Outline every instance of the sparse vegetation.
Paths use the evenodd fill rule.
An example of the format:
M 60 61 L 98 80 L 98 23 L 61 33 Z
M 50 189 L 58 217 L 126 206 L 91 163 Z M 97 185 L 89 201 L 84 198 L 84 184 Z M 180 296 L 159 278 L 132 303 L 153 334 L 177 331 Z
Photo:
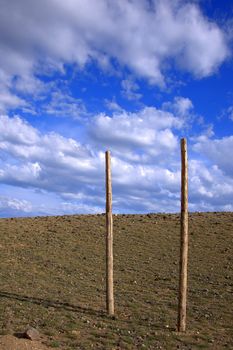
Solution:
M 45 338 L 44 342 L 53 348 L 66 349 L 227 349 L 233 349 L 233 319 L 231 307 L 233 303 L 232 256 L 233 213 L 194 213 L 189 216 L 190 231 L 189 278 L 187 332 L 179 335 L 176 330 L 179 253 L 179 216 L 174 214 L 122 215 L 114 216 L 114 277 L 116 318 L 106 317 L 105 310 L 105 219 L 103 215 L 84 215 L 56 217 L 42 217 L 18 219 L 0 219 L 0 246 L 1 252 L 0 275 L 1 286 L 0 293 L 0 317 L 2 334 L 22 332 L 28 324 L 38 329 Z

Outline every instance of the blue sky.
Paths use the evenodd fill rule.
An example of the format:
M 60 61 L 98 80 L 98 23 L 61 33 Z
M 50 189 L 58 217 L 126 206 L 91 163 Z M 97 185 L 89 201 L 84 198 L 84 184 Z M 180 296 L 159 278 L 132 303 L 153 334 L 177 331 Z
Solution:
M 105 203 L 104 153 L 107 148 L 112 153 L 113 209 L 115 213 L 178 212 L 180 207 L 180 137 L 187 137 L 189 156 L 189 211 L 233 211 L 233 164 L 232 160 L 233 138 L 233 64 L 232 53 L 233 31 L 233 2 L 219 0 L 197 1 L 161 0 L 94 0 L 43 0 L 39 2 L 28 0 L 0 0 L 0 213 L 0 217 L 104 212 Z

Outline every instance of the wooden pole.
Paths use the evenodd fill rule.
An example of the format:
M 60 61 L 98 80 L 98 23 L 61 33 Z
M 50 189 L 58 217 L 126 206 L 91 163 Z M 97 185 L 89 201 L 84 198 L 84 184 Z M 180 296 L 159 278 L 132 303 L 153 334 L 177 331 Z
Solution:
M 112 206 L 112 196 L 111 173 L 111 162 L 110 151 L 106 151 L 105 155 L 106 165 L 106 303 L 107 313 L 112 316 L 114 313 L 114 304 L 113 283 L 113 229 Z
M 179 286 L 179 291 L 178 314 L 178 332 L 185 332 L 186 328 L 186 317 L 187 295 L 187 275 L 188 253 L 188 170 L 187 147 L 187 142 L 185 138 L 182 138 L 181 141 L 181 220 L 180 243 L 180 263 Z

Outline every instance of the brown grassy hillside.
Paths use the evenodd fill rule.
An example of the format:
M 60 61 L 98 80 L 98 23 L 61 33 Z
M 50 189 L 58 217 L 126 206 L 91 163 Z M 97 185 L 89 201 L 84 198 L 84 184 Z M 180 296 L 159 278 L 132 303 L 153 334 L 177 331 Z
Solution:
M 45 338 L 45 343 L 55 348 L 68 349 L 233 349 L 233 277 L 232 270 L 233 248 L 232 244 L 233 230 L 233 213 L 193 213 L 189 217 L 190 233 L 188 314 L 187 334 L 177 334 L 176 329 L 179 252 L 179 216 L 158 214 L 138 215 L 122 215 L 114 216 L 114 266 L 116 319 L 110 319 L 105 314 L 105 219 L 103 215 L 83 215 L 56 217 L 43 217 L 16 219 L 0 219 L 0 330 L 3 335 L 21 332 L 29 325 L 36 327 Z

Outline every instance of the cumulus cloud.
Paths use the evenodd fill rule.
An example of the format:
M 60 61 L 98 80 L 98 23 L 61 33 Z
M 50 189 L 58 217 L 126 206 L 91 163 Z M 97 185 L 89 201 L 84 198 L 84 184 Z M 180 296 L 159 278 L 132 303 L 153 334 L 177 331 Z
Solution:
M 140 80 L 163 87 L 169 82 L 169 68 L 174 74 L 174 67 L 189 73 L 197 79 L 213 74 L 229 55 L 227 36 L 221 28 L 202 14 L 197 2 L 163 0 L 143 1 L 133 0 L 117 1 L 101 0 L 97 1 L 87 0 L 43 0 L 35 2 L 28 0 L 0 0 L 0 51 L 4 53 L 0 58 L 0 182 L 5 186 L 46 192 L 57 196 L 48 208 L 41 204 L 32 208 L 22 198 L 2 199 L 1 206 L 21 213 L 31 211 L 56 213 L 55 206 L 63 213 L 77 211 L 99 210 L 104 207 L 104 150 L 109 147 L 112 152 L 113 177 L 115 190 L 114 201 L 115 209 L 146 211 L 174 211 L 179 209 L 179 137 L 194 114 L 192 101 L 187 97 L 177 96 L 173 102 L 164 103 L 161 109 L 146 106 L 135 112 L 126 112 L 114 99 L 106 102 L 111 113 L 101 113 L 83 122 L 81 130 L 85 130 L 84 140 L 88 132 L 88 145 L 56 133 L 41 132 L 19 116 L 9 117 L 6 110 L 20 108 L 24 113 L 59 116 L 70 116 L 76 120 L 88 114 L 81 100 L 73 97 L 69 90 L 73 76 L 65 88 L 59 79 L 69 66 L 74 74 L 86 68 L 90 62 L 98 64 L 101 69 L 116 74 L 121 80 L 122 96 L 130 100 L 141 100 Z M 200 205 L 204 208 L 230 208 L 232 189 L 231 176 L 233 172 L 227 153 L 233 146 L 231 137 L 220 139 L 211 139 L 211 130 L 194 141 L 193 150 L 204 155 L 208 164 L 208 168 L 201 162 L 191 161 L 191 208 L 195 210 Z M 220 194 L 220 184 L 225 190 Z M 32 95 L 34 106 L 29 102 Z M 53 81 L 54 75 L 58 81 Z
M 197 152 L 204 156 L 208 159 L 226 174 L 230 176 L 232 176 L 233 172 L 233 164 L 231 158 L 231 154 L 233 147 L 233 136 L 228 136 L 230 137 L 224 137 L 221 139 L 211 139 L 207 137 L 204 138 L 200 140 L 200 142 L 195 143 L 193 149 Z
M 229 116 L 230 120 L 232 120 L 233 122 L 233 106 L 230 106 L 227 110 L 228 118 Z
M 15 198 L 0 196 L 0 215 L 3 216 L 7 216 L 10 214 L 13 216 L 22 216 L 29 215 L 32 209 L 32 204 L 28 201 L 24 200 L 20 200 L 16 198 Z
M 84 116 L 88 114 L 85 107 L 82 101 L 60 91 L 56 91 L 51 94 L 51 98 L 50 102 L 46 105 L 44 106 L 44 110 L 47 114 L 55 116 L 63 117 L 67 117 L 75 119 L 79 119 L 79 118 Z
M 1 133 L 0 149 L 6 156 L 7 161 L 1 161 L 0 182 L 5 185 L 43 190 L 58 194 L 63 200 L 60 204 L 61 211 L 82 208 L 104 208 L 104 151 L 94 151 L 94 147 L 80 144 L 75 140 L 66 138 L 54 133 L 43 134 L 19 117 L 10 118 L 3 115 L 0 120 L 8 133 Z M 154 191 L 158 195 L 162 195 L 164 185 L 171 194 L 176 192 L 179 179 L 177 169 L 167 169 L 160 166 L 141 165 L 139 162 L 134 164 L 119 158 L 113 150 L 112 162 L 114 189 L 117 194 L 115 198 L 116 211 L 119 210 L 123 197 L 127 204 L 128 210 L 136 198 L 142 198 L 138 206 L 143 207 L 142 200 L 145 194 L 146 208 L 150 206 L 149 194 L 151 190 L 151 183 L 156 184 Z M 157 129 L 163 129 L 163 124 L 169 125 L 176 124 L 171 115 L 167 114 L 164 121 L 157 121 Z M 20 127 L 21 133 L 17 133 Z
M 72 187 L 75 182 L 83 181 L 95 182 L 95 176 L 98 171 L 96 164 L 93 160 L 90 150 L 86 147 L 81 145 L 73 139 L 65 138 L 58 134 L 54 133 L 46 134 L 42 134 L 36 129 L 23 120 L 18 117 L 10 118 L 7 116 L 0 116 L 0 132 L 2 128 L 0 140 L 0 150 L 9 156 L 15 158 L 15 164 L 4 164 L 1 170 L 0 175 L 2 182 L 12 184 L 14 181 L 23 186 L 34 186 L 62 191 L 62 188 Z M 69 185 L 65 183 L 64 178 L 66 175 L 69 179 Z
M 175 97 L 173 102 L 165 102 L 163 105 L 163 109 L 168 110 L 172 112 L 176 115 L 183 117 L 188 116 L 193 109 L 193 105 L 192 101 L 188 98 L 186 97 L 179 96 Z
M 82 145 L 73 139 L 62 137 L 61 135 L 54 133 L 43 134 L 24 120 L 18 117 L 0 116 L 0 180 L 1 184 L 10 188 L 15 187 L 17 193 L 24 188 L 29 190 L 34 189 L 38 191 L 43 191 L 56 194 L 57 198 L 51 204 L 47 202 L 49 198 L 49 194 L 43 197 L 43 202 L 40 196 L 40 205 L 33 205 L 29 214 L 59 214 L 72 213 L 76 211 L 86 212 L 92 208 L 91 212 L 103 206 L 104 190 L 104 153 L 92 152 L 88 146 Z M 4 203 L 4 211 L 2 215 L 8 215 L 9 210 Z M 20 209 L 15 215 L 22 215 L 23 211 Z M 33 194 L 33 198 L 38 196 Z M 69 205 L 67 201 L 69 197 Z
M 145 107 L 137 113 L 134 113 L 123 111 L 115 113 L 112 117 L 110 117 L 102 113 L 96 116 L 92 121 L 89 130 L 90 134 L 95 141 L 105 145 L 107 147 L 111 147 L 114 151 L 125 152 L 125 156 L 131 157 L 130 152 L 139 153 L 143 152 L 151 156 L 156 157 L 174 152 L 177 148 L 178 144 L 178 139 L 172 129 L 180 129 L 183 125 L 183 120 L 175 116 L 171 113 L 151 107 Z
M 62 201 L 60 208 L 62 213 L 66 214 L 68 213 L 72 213 L 76 212 L 77 213 L 90 214 L 90 213 L 94 214 L 99 213 L 103 211 L 103 207 L 99 206 L 83 204 L 79 203 L 63 202 Z
M 9 91 L 7 88 L 3 87 L 1 90 L 0 97 L 0 113 L 3 113 L 9 109 L 21 107 L 25 107 L 27 105 L 25 100 L 24 100 L 21 98 L 20 98 L 15 94 Z M 2 83 L 1 85 L 0 83 L 0 89 L 1 87 Z
M 178 137 L 172 130 L 179 130 L 183 125 L 179 118 L 168 112 L 161 111 L 154 108 L 142 109 L 138 114 L 122 112 L 110 118 L 105 115 L 96 116 L 95 134 L 90 137 L 88 145 L 81 144 L 76 140 L 64 137 L 55 133 L 42 133 L 19 117 L 0 116 L 0 123 L 0 151 L 0 181 L 3 186 L 15 187 L 17 191 L 23 188 L 49 194 L 40 198 L 40 204 L 30 206 L 23 202 L 29 213 L 49 214 L 81 212 L 103 212 L 105 203 L 104 154 L 106 143 L 111 143 L 112 161 L 113 196 L 114 200 L 113 205 L 115 212 L 179 211 L 180 199 L 180 165 L 179 152 L 171 152 L 178 148 Z M 193 143 L 189 141 L 189 188 L 190 210 L 232 210 L 233 186 L 232 174 L 233 170 L 230 162 L 229 151 L 232 141 L 232 137 L 218 139 L 212 139 Z M 168 138 L 158 141 L 165 130 L 170 130 L 174 143 Z M 144 140 L 143 136 L 147 131 L 147 125 L 152 125 L 154 132 Z M 56 197 L 50 205 L 47 201 L 51 193 Z M 152 144 L 158 153 L 151 155 L 150 150 Z M 143 157 L 153 157 L 154 161 L 144 162 Z M 205 156 L 205 159 L 197 160 L 194 155 L 198 151 L 198 158 Z M 6 200 L 1 206 L 7 208 Z M 99 148 L 95 147 L 98 138 Z M 24 201 L 16 196 L 15 200 Z M 23 206 L 18 212 L 23 212 Z M 29 202 L 28 198 L 24 199 Z
M 191 160 L 189 163 L 189 179 L 190 205 L 189 204 L 190 210 L 202 211 L 200 210 L 209 211 L 218 210 L 229 211 L 233 209 L 232 201 L 233 195 L 233 183 L 232 176 L 229 176 L 221 169 L 216 165 L 210 163 L 208 167 L 204 161 Z
M 37 130 L 30 125 L 28 123 L 17 116 L 13 118 L 9 118 L 9 117 L 5 115 L 1 115 L 0 118 L 0 134 L 1 148 L 3 151 L 5 146 L 6 148 L 8 144 L 12 143 L 14 145 L 18 144 L 23 145 L 31 145 L 38 141 L 39 137 L 39 134 Z
M 5 54 L 0 56 L 0 62 L 1 72 L 9 76 L 24 77 L 26 91 L 33 82 L 29 77 L 34 73 L 44 73 L 54 70 L 63 70 L 64 63 L 75 63 L 82 67 L 92 59 L 97 60 L 102 67 L 110 65 L 112 59 L 117 60 L 119 64 L 127 67 L 135 74 L 149 79 L 156 84 L 163 84 L 165 79 L 164 68 L 164 63 L 173 61 L 183 69 L 198 77 L 203 77 L 213 73 L 226 58 L 228 54 L 227 43 L 223 32 L 217 25 L 203 16 L 197 4 L 178 1 L 160 0 L 149 2 L 145 1 L 129 0 L 123 2 L 119 0 L 110 3 L 108 0 L 93 1 L 69 0 L 65 2 L 54 0 L 35 2 L 29 0 L 15 1 L 1 0 L 0 27 L 0 50 Z M 39 83 L 35 79 L 34 84 Z
M 137 100 L 141 98 L 142 96 L 142 94 L 138 93 L 139 88 L 138 84 L 137 84 L 131 79 L 124 79 L 126 80 L 122 80 L 121 84 L 122 88 L 122 95 L 129 100 Z
M 116 112 L 122 112 L 123 110 L 123 109 L 115 100 L 115 99 L 111 100 L 105 100 L 106 108 L 107 106 L 108 110 Z

